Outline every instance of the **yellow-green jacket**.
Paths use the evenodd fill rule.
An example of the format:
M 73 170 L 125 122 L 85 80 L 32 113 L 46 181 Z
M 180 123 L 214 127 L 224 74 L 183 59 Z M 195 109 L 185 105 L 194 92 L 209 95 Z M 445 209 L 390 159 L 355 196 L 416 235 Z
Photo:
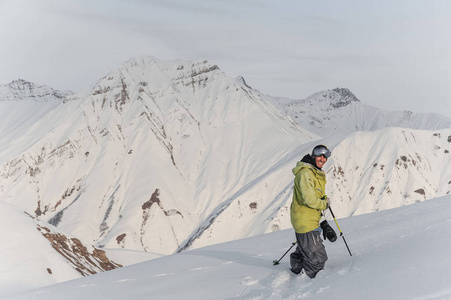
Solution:
M 291 222 L 296 233 L 305 233 L 313 230 L 319 227 L 319 223 L 321 216 L 321 212 L 327 208 L 327 202 L 321 199 L 325 194 L 325 190 L 326 180 L 324 172 L 312 166 L 311 164 L 300 161 L 292 171 L 295 176 L 292 202 L 290 210 Z

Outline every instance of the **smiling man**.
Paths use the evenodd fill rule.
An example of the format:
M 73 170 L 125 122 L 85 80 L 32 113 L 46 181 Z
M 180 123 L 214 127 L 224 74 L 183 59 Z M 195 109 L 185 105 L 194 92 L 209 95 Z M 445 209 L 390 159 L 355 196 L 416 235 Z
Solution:
M 326 180 L 325 173 L 322 168 L 331 154 L 330 150 L 324 145 L 318 145 L 313 149 L 312 154 L 305 155 L 292 171 L 295 176 L 292 201 L 290 210 L 291 222 L 295 232 L 297 243 L 296 251 L 290 255 L 291 271 L 298 274 L 303 270 L 310 278 L 314 278 L 319 271 L 323 269 L 326 261 L 328 257 L 320 235 L 322 228 L 325 237 L 331 241 L 335 241 L 336 237 L 335 233 L 325 220 L 319 224 L 323 211 L 327 209 L 329 204 L 329 200 L 326 196 L 325 191 Z

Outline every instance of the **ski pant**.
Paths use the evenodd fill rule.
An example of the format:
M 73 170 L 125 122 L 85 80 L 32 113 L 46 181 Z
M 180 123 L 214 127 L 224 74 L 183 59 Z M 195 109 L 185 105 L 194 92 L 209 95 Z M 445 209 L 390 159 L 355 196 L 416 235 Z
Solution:
M 296 251 L 290 254 L 290 261 L 291 267 L 294 272 L 299 272 L 303 269 L 306 274 L 311 278 L 314 278 L 319 271 L 323 269 L 328 258 L 327 254 L 320 235 L 320 231 L 311 231 L 304 234 L 296 233 L 297 246 Z

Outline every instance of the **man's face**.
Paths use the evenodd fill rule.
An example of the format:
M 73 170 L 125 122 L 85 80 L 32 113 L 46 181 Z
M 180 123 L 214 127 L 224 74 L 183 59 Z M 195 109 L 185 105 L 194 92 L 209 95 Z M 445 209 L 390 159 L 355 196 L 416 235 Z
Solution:
M 323 155 L 315 157 L 315 161 L 317 166 L 321 169 L 327 161 L 327 158 Z

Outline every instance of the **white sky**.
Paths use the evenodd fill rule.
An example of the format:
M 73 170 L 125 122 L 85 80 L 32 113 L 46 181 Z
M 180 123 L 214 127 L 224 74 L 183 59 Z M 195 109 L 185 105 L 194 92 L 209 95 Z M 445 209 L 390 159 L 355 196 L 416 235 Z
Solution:
M 204 59 L 216 64 L 229 76 L 243 75 L 250 86 L 270 95 L 302 99 L 318 91 L 342 87 L 349 88 L 363 103 L 389 110 L 411 110 L 415 112 L 437 112 L 451 118 L 451 93 L 447 92 L 447 83 L 451 83 L 451 0 L 400 0 L 396 1 L 340 0 L 315 1 L 293 0 L 127 0 L 64 0 L 0 0 L 0 83 L 6 83 L 19 78 L 65 90 L 81 91 L 133 56 L 147 55 L 166 60 L 181 58 L 190 60 Z

